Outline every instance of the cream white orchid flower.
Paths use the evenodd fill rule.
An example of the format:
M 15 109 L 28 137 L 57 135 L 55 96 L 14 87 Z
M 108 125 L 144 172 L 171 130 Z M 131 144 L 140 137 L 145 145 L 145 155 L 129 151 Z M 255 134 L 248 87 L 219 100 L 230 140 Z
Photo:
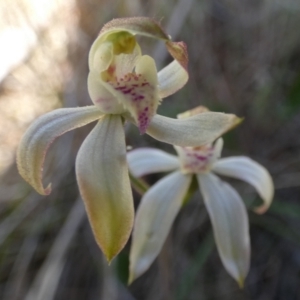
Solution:
M 241 156 L 219 159 L 223 145 L 223 141 L 220 137 L 214 145 L 210 144 L 198 147 L 184 147 L 174 146 L 178 154 L 178 157 L 157 149 L 147 148 L 142 148 L 131 151 L 127 154 L 127 158 L 130 172 L 137 177 L 152 173 L 174 171 L 157 182 L 145 193 L 138 208 L 133 232 L 130 256 L 130 274 L 129 283 L 144 273 L 150 266 L 160 251 L 169 232 L 173 222 L 181 207 L 192 181 L 192 177 L 196 176 L 203 199 L 211 220 L 218 251 L 225 269 L 242 286 L 249 269 L 250 255 L 250 244 L 248 218 L 245 206 L 237 191 L 214 174 L 227 176 L 246 181 L 254 187 L 265 203 L 256 209 L 259 214 L 267 210 L 272 201 L 274 190 L 272 179 L 268 172 L 264 167 L 247 157 Z
M 188 79 L 187 64 L 188 58 L 186 46 L 183 42 L 171 42 L 169 37 L 156 22 L 151 19 L 143 17 L 138 18 L 116 19 L 106 24 L 103 28 L 98 37 L 92 46 L 89 56 L 89 63 L 90 71 L 88 79 L 88 89 L 93 102 L 103 113 L 110 114 L 130 114 L 133 120 L 139 128 L 141 133 L 145 133 L 151 121 L 162 98 L 169 96 L 184 86 Z M 142 55 L 140 47 L 136 39 L 136 35 L 146 36 L 164 41 L 169 52 L 175 60 L 157 74 L 157 71 L 154 59 L 147 55 Z
M 109 262 L 121 251 L 128 239 L 132 229 L 134 215 L 132 193 L 127 169 L 125 139 L 123 125 L 125 119 L 136 124 L 142 133 L 146 132 L 158 140 L 183 146 L 193 146 L 210 142 L 240 121 L 235 115 L 214 113 L 177 120 L 156 115 L 157 106 L 161 98 L 170 95 L 185 84 L 188 78 L 187 68 L 187 54 L 185 44 L 172 42 L 156 22 L 148 18 L 114 19 L 105 25 L 92 46 L 89 57 L 90 73 L 88 79 L 88 91 L 95 105 L 86 107 L 57 109 L 40 117 L 28 128 L 21 141 L 17 154 L 18 169 L 22 177 L 42 195 L 48 195 L 51 191 L 50 183 L 45 189 L 42 181 L 43 165 L 48 148 L 57 137 L 71 130 L 97 120 L 98 123 L 82 144 L 76 159 L 76 173 L 79 187 L 96 240 Z M 157 74 L 154 61 L 150 56 L 141 56 L 141 51 L 136 39 L 137 34 L 162 40 L 175 60 Z

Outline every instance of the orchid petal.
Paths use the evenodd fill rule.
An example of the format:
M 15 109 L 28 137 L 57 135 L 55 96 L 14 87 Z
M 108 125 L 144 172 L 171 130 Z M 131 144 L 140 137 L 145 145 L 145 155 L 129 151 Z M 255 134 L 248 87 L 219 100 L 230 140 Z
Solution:
M 250 260 L 250 243 L 248 218 L 245 206 L 242 200 L 236 191 L 229 185 L 221 180 L 216 176 L 210 173 L 198 174 L 197 177 L 202 195 L 212 223 L 213 229 L 218 251 L 224 266 L 228 273 L 239 283 L 240 287 L 243 287 L 244 280 L 248 273 Z
M 179 161 L 177 157 L 160 150 L 152 148 L 141 148 L 130 151 L 127 155 L 127 159 L 129 167 L 130 172 L 136 177 L 140 177 L 149 174 L 159 172 L 165 172 L 174 170 L 180 167 Z
M 107 42 L 105 43 L 101 43 L 96 49 L 95 47 L 95 52 L 90 63 L 90 70 L 96 72 L 100 74 L 103 71 L 107 69 L 112 62 L 113 58 L 113 46 L 111 43 Z
M 179 172 L 175 172 L 160 180 L 147 191 L 144 195 L 137 211 L 132 240 L 132 244 L 130 254 L 130 270 L 129 281 L 130 283 L 145 272 L 150 266 L 160 251 L 176 216 L 181 207 L 183 199 L 191 182 L 192 176 L 188 175 L 184 175 Z
M 212 158 L 211 156 L 211 160 L 214 164 L 221 156 L 221 155 L 223 148 L 224 143 L 223 138 L 219 138 L 219 140 L 218 138 L 214 144 L 213 149 L 214 147 Z
M 186 44 L 183 42 L 175 42 L 167 41 L 166 44 L 167 49 L 174 59 L 174 61 L 164 68 L 159 75 L 159 94 L 161 98 L 166 97 L 174 93 L 185 85 L 188 80 L 189 76 L 188 71 L 188 56 Z
M 83 126 L 100 118 L 103 114 L 94 106 L 87 106 L 89 107 L 67 108 L 57 109 L 40 117 L 34 122 L 33 122 L 24 135 L 19 146 L 17 154 L 17 163 L 20 175 L 39 193 L 43 195 L 48 195 L 51 191 L 51 183 L 44 189 L 42 182 L 43 165 L 47 151 L 50 145 L 56 138 L 64 133 L 76 128 Z
M 201 146 L 210 143 L 217 138 L 240 123 L 240 119 L 234 115 L 221 113 L 209 112 L 205 112 L 191 117 L 180 119 L 175 119 L 164 117 L 159 115 L 155 115 L 146 132 L 155 139 L 171 144 L 184 147 L 187 146 Z
M 164 98 L 168 96 L 173 94 L 180 89 L 185 85 L 188 79 L 188 75 L 185 69 L 183 68 L 182 67 L 179 62 L 175 60 L 172 62 L 160 71 L 158 73 L 158 90 L 160 98 Z
M 128 172 L 126 158 L 126 149 L 124 132 L 121 117 L 116 115 L 105 115 L 98 123 L 83 143 L 78 153 L 76 161 L 76 174 L 80 192 L 84 201 L 91 226 L 97 242 L 108 260 L 110 261 L 122 250 L 128 239 L 132 228 L 134 211 L 132 194 Z
M 241 156 L 239 157 L 233 157 L 225 158 L 221 159 L 214 164 L 212 170 L 218 174 L 227 176 L 242 180 L 248 183 L 254 187 L 265 203 L 254 210 L 258 213 L 264 213 L 269 207 L 272 201 L 274 193 L 274 185 L 271 177 L 268 171 L 264 167 L 248 157 Z
M 109 90 L 110 86 L 102 81 L 100 77 L 97 73 L 93 72 L 90 72 L 88 76 L 88 88 L 89 94 L 93 102 L 101 111 L 102 112 L 106 114 L 113 114 L 111 113 L 118 114 L 124 112 L 124 108 L 122 104 L 118 101 L 115 95 Z

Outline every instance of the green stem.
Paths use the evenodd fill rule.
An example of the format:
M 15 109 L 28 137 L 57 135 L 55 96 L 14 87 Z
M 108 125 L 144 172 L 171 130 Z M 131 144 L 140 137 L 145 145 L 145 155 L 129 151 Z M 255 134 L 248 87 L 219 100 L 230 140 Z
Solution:
M 139 193 L 142 197 L 145 193 L 150 187 L 144 180 L 139 178 L 135 178 L 132 174 L 129 173 L 129 175 L 132 186 L 138 194 Z

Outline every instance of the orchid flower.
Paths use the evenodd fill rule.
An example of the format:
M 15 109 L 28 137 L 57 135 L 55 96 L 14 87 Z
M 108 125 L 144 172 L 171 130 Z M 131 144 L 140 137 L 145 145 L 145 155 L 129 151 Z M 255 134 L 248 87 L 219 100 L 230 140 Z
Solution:
M 94 105 L 85 107 L 57 109 L 38 118 L 28 129 L 22 139 L 17 154 L 18 169 L 22 177 L 42 195 L 48 195 L 51 191 L 51 185 L 44 187 L 42 181 L 43 165 L 48 148 L 55 139 L 66 132 L 95 121 L 99 121 L 80 147 L 76 160 L 76 174 L 79 187 L 96 241 L 109 261 L 119 253 L 127 241 L 132 229 L 134 216 L 133 201 L 126 159 L 126 149 L 123 125 L 126 119 L 137 125 L 142 133 L 146 132 L 153 137 L 164 142 L 186 146 L 191 146 L 210 142 L 240 121 L 235 115 L 212 113 L 198 117 L 192 117 L 185 120 L 178 120 L 156 115 L 156 110 L 161 98 L 172 94 L 183 86 L 188 78 L 186 45 L 181 42 L 172 42 L 169 37 L 156 22 L 148 18 L 130 18 L 126 19 L 115 19 L 104 26 L 91 48 L 89 56 L 89 65 L 88 90 Z M 142 55 L 140 47 L 136 39 L 136 34 L 164 41 L 168 50 L 175 60 L 157 74 L 154 60 L 150 56 Z
M 227 176 L 242 180 L 252 185 L 265 203 L 256 209 L 259 214 L 266 211 L 271 203 L 274 191 L 273 183 L 271 177 L 266 169 L 256 162 L 245 156 L 239 156 L 219 159 L 224 141 L 220 137 L 215 143 L 197 147 L 186 147 L 174 146 L 178 154 L 178 157 L 157 149 L 149 148 L 143 148 L 132 150 L 127 154 L 127 158 L 130 172 L 137 177 L 143 176 L 151 173 L 173 171 L 173 172 L 157 182 L 145 193 L 138 208 L 134 227 L 130 255 L 130 274 L 129 283 L 144 273 L 150 266 L 160 251 L 169 232 L 173 222 L 181 207 L 191 184 L 193 176 L 196 176 L 203 199 L 212 223 L 214 235 L 221 260 L 228 273 L 242 286 L 249 269 L 250 255 L 250 244 L 248 218 L 245 205 L 236 190 L 219 178 L 216 174 Z

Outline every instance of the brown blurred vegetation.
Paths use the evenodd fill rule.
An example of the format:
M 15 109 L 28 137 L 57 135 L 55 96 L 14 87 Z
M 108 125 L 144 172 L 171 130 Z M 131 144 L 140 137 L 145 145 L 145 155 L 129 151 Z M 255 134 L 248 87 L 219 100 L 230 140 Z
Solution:
M 9 69 L 0 84 L 0 173 L 0 300 L 58 300 L 63 299 L 144 300 L 223 299 L 287 300 L 300 299 L 300 83 L 300 3 L 296 0 L 170 0 L 164 1 L 128 0 L 124 1 L 90 0 L 41 1 L 25 0 L 1 0 L 0 5 L 0 40 L 3 47 L 25 48 L 24 44 L 16 44 L 1 40 L 1 34 L 7 27 L 28 28 L 16 38 L 16 43 L 28 37 L 32 41 L 23 57 Z M 182 90 L 163 101 L 158 113 L 172 117 L 178 113 L 201 104 L 213 110 L 234 113 L 245 118 L 243 124 L 225 136 L 225 148 L 223 156 L 247 154 L 268 168 L 274 179 L 276 189 L 274 203 L 265 215 L 258 216 L 249 211 L 251 226 L 252 254 L 251 267 L 245 289 L 241 290 L 225 271 L 217 254 L 212 237 L 210 222 L 199 194 L 195 195 L 182 210 L 160 255 L 148 272 L 130 286 L 126 286 L 129 244 L 109 268 L 92 236 L 78 192 L 74 172 L 75 157 L 80 144 L 93 125 L 68 133 L 54 142 L 48 154 L 45 171 L 45 182 L 53 182 L 53 193 L 47 197 L 38 196 L 20 177 L 13 162 L 17 144 L 27 127 L 37 116 L 57 107 L 73 107 L 91 104 L 86 87 L 88 69 L 87 60 L 89 48 L 103 24 L 113 18 L 139 15 L 150 16 L 161 22 L 174 40 L 184 40 L 188 44 L 190 80 Z M 135 128 L 127 127 L 127 142 L 134 147 L 153 145 L 172 152 L 172 146 L 164 145 L 146 136 L 141 137 Z M 162 45 L 151 43 L 146 51 L 155 57 L 160 68 L 171 60 Z M 252 189 L 238 181 L 232 181 L 250 208 L 260 201 Z M 158 179 L 157 175 L 146 178 L 150 183 Z M 40 5 L 42 16 L 33 9 Z M 136 195 L 136 206 L 140 197 Z

